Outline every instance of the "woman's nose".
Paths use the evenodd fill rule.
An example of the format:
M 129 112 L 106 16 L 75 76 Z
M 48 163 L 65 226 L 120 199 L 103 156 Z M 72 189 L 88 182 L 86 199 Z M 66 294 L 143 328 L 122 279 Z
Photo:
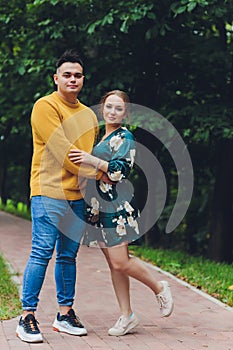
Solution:
M 115 108 L 113 106 L 110 110 L 111 115 L 112 114 L 115 114 Z

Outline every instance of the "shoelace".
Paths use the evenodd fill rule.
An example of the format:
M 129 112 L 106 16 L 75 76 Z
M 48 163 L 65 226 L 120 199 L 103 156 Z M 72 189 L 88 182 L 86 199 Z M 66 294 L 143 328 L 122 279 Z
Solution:
M 157 300 L 159 304 L 161 310 L 164 306 L 165 308 L 165 306 L 167 302 L 167 300 L 164 296 L 160 295 L 156 295 Z
M 121 316 L 116 323 L 115 326 L 115 327 L 119 328 L 117 327 L 125 328 L 127 323 L 127 320 L 125 316 Z
M 38 326 L 39 322 L 33 317 L 26 317 L 24 320 L 24 326 L 27 332 L 39 332 L 39 330 Z
M 77 327 L 82 327 L 82 325 L 79 319 L 75 314 L 74 312 L 70 312 L 67 316 L 65 316 L 69 321 L 72 325 L 72 326 Z

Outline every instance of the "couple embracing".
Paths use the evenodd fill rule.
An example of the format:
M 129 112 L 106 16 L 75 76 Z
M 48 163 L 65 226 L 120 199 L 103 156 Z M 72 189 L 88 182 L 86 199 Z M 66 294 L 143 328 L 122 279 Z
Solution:
M 31 190 L 32 237 L 31 252 L 24 273 L 22 295 L 22 313 L 16 331 L 17 336 L 23 341 L 31 343 L 44 341 L 35 314 L 38 306 L 39 296 L 44 280 L 48 264 L 56 246 L 55 276 L 58 311 L 53 323 L 53 330 L 79 336 L 86 335 L 87 331 L 72 307 L 75 295 L 76 271 L 76 258 L 81 242 L 91 246 L 93 242 L 100 247 L 109 265 L 113 286 L 119 306 L 120 317 L 108 331 L 110 336 L 122 336 L 138 325 L 139 321 L 130 305 L 130 277 L 134 278 L 149 287 L 154 294 L 162 317 L 168 317 L 173 311 L 173 301 L 168 281 L 156 281 L 148 268 L 137 259 L 129 256 L 127 244 L 139 238 L 138 211 L 128 191 L 127 178 L 133 166 L 136 151 L 134 136 L 123 124 L 129 117 L 129 97 L 125 92 L 118 90 L 108 92 L 103 96 L 100 104 L 102 117 L 105 122 L 105 133 L 98 141 L 98 122 L 94 112 L 77 99 L 84 82 L 83 63 L 78 53 L 73 50 L 68 50 L 57 60 L 54 82 L 57 88 L 54 92 L 37 100 L 33 108 L 31 118 L 33 141 L 33 153 L 30 184 Z

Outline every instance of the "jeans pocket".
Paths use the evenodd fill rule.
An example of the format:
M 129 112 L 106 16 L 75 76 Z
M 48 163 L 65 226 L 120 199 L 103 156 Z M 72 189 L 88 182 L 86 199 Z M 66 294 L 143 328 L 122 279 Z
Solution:
M 44 216 L 45 214 L 45 210 L 42 198 L 41 196 L 33 196 L 31 200 L 31 210 L 32 218 L 39 218 Z

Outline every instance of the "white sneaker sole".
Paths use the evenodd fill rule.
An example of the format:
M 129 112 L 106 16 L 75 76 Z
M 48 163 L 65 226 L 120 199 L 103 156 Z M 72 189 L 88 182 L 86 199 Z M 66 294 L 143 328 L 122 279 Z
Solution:
M 24 332 L 22 332 L 22 327 L 21 327 L 18 325 L 16 329 L 16 336 L 20 339 L 25 342 L 32 343 L 39 343 L 43 342 L 43 339 L 41 334 L 33 335 L 31 336 L 29 335 Z
M 161 317 L 168 317 L 172 314 L 174 307 L 174 303 L 172 303 L 172 306 L 169 313 L 164 315 L 162 313 Z
M 61 332 L 70 334 L 71 335 L 76 335 L 78 336 L 87 335 L 87 330 L 84 328 L 78 328 L 74 330 L 65 326 L 65 325 L 60 324 L 56 319 L 53 324 L 53 330 L 57 332 Z

